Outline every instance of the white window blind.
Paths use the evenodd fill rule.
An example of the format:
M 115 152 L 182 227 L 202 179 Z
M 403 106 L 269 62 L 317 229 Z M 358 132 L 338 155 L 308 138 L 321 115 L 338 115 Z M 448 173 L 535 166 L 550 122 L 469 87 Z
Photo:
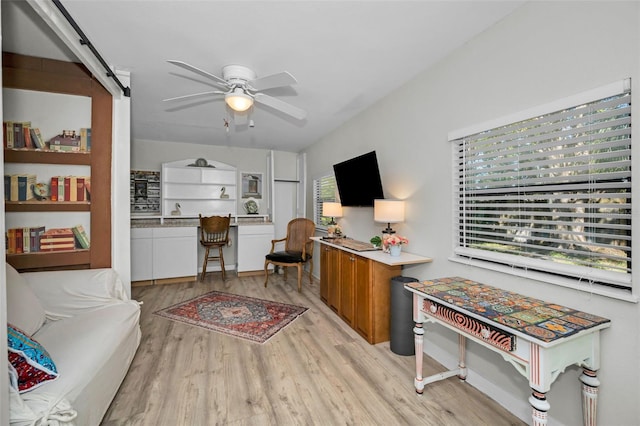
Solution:
M 514 267 L 543 271 L 623 288 L 631 287 L 631 95 L 619 85 L 610 85 L 612 93 L 597 92 L 603 97 L 548 112 L 455 139 L 455 220 L 456 255 L 505 264 Z
M 335 177 L 334 175 L 326 175 L 314 180 L 314 220 L 317 227 L 322 228 L 326 228 L 331 219 L 331 218 L 324 216 L 322 210 L 323 202 L 333 202 L 338 201 L 336 196 L 337 188 Z

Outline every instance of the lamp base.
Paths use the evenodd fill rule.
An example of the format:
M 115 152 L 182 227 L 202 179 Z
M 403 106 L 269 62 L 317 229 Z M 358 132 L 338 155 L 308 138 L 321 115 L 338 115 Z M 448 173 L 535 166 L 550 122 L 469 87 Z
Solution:
M 381 232 L 384 234 L 393 234 L 397 231 L 393 230 L 390 226 L 390 223 L 388 223 L 386 228 Z

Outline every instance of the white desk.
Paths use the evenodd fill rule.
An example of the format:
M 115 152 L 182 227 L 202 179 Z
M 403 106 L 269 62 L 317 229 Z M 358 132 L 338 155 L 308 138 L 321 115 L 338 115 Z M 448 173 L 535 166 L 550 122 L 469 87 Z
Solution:
M 406 284 L 405 288 L 413 293 L 413 314 L 415 323 L 416 369 L 415 387 L 417 393 L 422 394 L 426 384 L 454 376 L 464 380 L 466 376 L 465 353 L 465 344 L 467 338 L 498 353 L 528 380 L 533 393 L 529 400 L 533 408 L 532 421 L 533 426 L 546 425 L 550 405 L 546 399 L 546 394 L 557 377 L 569 366 L 574 364 L 583 368 L 581 379 L 584 425 L 595 426 L 598 388 L 599 384 L 596 373 L 600 366 L 600 330 L 611 326 L 608 319 L 477 283 L 463 278 L 453 277 Z M 459 334 L 459 364 L 457 369 L 424 378 L 422 374 L 424 322 L 438 323 Z

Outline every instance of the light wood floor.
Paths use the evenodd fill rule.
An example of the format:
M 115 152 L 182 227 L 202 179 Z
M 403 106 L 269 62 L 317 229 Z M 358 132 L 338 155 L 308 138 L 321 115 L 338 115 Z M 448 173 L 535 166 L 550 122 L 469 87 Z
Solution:
M 262 276 L 238 278 L 231 272 L 223 283 L 219 273 L 208 273 L 206 281 L 132 288 L 132 298 L 143 302 L 141 320 L 142 340 L 129 372 L 103 420 L 105 426 L 128 425 L 388 425 L 520 425 L 524 423 L 468 384 L 452 378 L 429 385 L 422 397 L 416 394 L 413 386 L 414 356 L 398 356 L 390 351 L 388 342 L 371 346 L 320 301 L 318 282 L 311 285 L 304 279 L 302 293 L 296 292 L 295 273 L 290 273 L 286 284 L 281 275 L 270 278 L 269 287 L 264 289 Z M 151 314 L 160 309 L 212 290 L 222 291 L 305 306 L 310 309 L 264 344 L 249 342 L 173 321 Z M 425 375 L 435 374 L 445 369 L 425 356 Z

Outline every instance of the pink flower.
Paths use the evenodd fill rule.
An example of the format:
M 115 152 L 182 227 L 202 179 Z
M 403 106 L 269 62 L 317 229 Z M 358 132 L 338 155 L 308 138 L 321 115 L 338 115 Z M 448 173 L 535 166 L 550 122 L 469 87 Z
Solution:
M 408 244 L 409 240 L 405 237 L 399 235 L 393 234 L 384 234 L 383 237 L 383 245 L 386 246 L 395 246 L 399 245 Z

